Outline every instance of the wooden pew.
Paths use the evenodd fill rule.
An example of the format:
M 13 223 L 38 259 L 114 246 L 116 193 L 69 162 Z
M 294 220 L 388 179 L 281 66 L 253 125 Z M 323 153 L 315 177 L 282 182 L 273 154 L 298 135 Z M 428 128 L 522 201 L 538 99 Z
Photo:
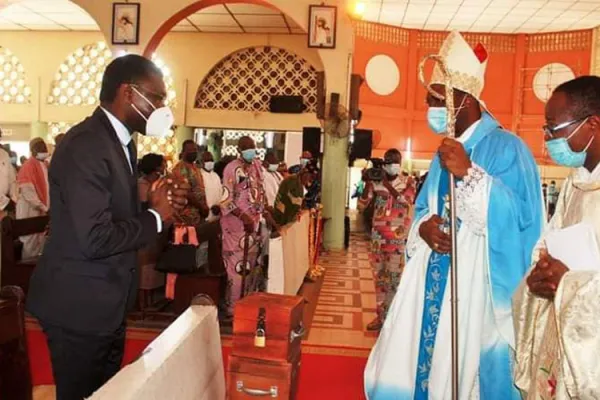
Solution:
M 32 387 L 27 350 L 24 319 L 24 293 L 19 287 L 11 286 L 5 286 L 0 291 L 0 399 L 7 400 L 32 400 Z
M 45 232 L 49 223 L 49 216 L 38 217 L 16 220 L 9 217 L 4 217 L 0 223 L 1 241 L 1 274 L 0 281 L 3 286 L 10 285 L 20 286 L 26 295 L 28 291 L 30 278 L 37 263 L 37 258 L 27 260 L 23 260 L 21 256 L 22 245 L 18 237 L 38 233 Z

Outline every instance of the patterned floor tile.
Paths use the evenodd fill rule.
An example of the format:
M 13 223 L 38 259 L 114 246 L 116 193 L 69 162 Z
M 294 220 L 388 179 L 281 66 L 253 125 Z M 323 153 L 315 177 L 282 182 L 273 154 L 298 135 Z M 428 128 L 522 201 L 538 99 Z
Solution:
M 320 256 L 319 264 L 325 268 L 325 275 L 319 296 L 310 334 L 305 343 L 310 344 L 336 346 L 344 346 L 370 349 L 376 341 L 377 335 L 366 331 L 366 326 L 375 316 L 375 291 L 372 272 L 368 259 L 369 244 L 363 234 L 352 234 L 350 248 L 345 252 L 330 252 Z

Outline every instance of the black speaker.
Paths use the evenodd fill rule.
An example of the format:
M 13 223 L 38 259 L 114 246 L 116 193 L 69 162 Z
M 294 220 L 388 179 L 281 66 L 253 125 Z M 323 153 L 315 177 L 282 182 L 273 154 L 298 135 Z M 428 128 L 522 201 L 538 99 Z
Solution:
M 361 75 L 356 74 L 352 74 L 351 77 L 350 95 L 349 108 L 349 113 L 352 120 L 356 121 L 360 120 L 361 114 L 359 106 L 360 88 L 364 81 Z
M 269 108 L 271 113 L 281 113 L 296 114 L 303 113 L 305 108 L 302 96 L 271 96 L 270 101 Z
M 354 160 L 359 159 L 370 159 L 372 151 L 372 140 L 373 132 L 372 130 L 356 129 L 354 132 L 354 139 L 350 156 L 350 159 Z
M 321 145 L 321 128 L 317 127 L 304 127 L 303 130 L 302 147 L 302 151 L 309 151 L 314 157 L 318 157 L 320 153 Z

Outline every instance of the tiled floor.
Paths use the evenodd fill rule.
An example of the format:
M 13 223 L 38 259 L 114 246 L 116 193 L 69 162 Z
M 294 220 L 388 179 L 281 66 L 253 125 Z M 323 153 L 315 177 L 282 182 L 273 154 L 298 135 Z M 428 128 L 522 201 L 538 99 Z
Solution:
M 368 259 L 368 250 L 369 246 L 364 234 L 353 234 L 350 243 L 350 247 L 347 252 L 331 252 L 320 257 L 319 262 L 326 270 L 323 284 L 318 300 L 317 306 L 309 336 L 305 341 L 305 344 L 349 347 L 369 349 L 374 345 L 377 335 L 366 331 L 366 326 L 375 316 L 375 295 L 372 274 Z

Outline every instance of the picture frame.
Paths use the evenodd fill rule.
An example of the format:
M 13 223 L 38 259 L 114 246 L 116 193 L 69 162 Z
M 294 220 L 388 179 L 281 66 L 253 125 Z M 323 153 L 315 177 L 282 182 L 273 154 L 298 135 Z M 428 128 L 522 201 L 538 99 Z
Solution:
M 331 49 L 336 49 L 337 29 L 337 6 L 317 5 L 309 5 L 308 44 L 308 48 Z
M 112 39 L 112 45 L 138 45 L 139 43 L 140 3 L 113 3 Z

